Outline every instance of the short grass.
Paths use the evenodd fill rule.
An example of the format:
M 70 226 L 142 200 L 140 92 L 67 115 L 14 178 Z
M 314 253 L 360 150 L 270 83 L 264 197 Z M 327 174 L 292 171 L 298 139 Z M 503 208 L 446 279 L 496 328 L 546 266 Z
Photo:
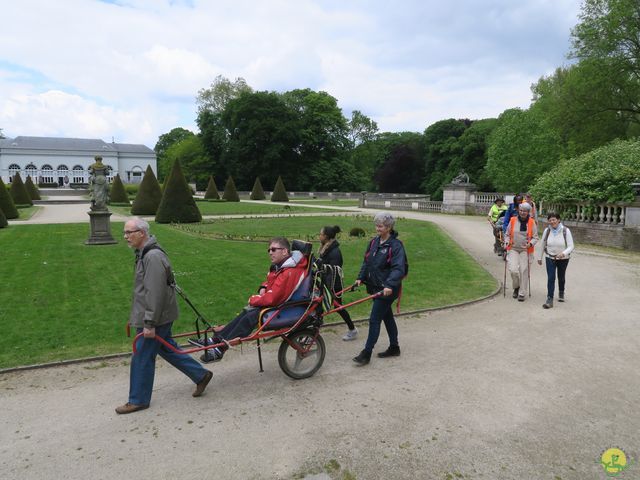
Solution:
M 197 201 L 197 205 L 202 215 L 232 215 L 277 214 L 303 213 L 308 212 L 330 212 L 332 209 L 322 209 L 290 205 L 278 203 L 270 204 L 265 204 L 245 202 L 217 202 Z M 112 212 L 127 216 L 131 215 L 130 208 L 118 206 L 110 206 L 109 208 Z
M 18 209 L 19 218 L 13 219 L 19 221 L 28 220 L 38 211 L 42 209 L 42 207 L 41 206 L 33 205 L 34 206 L 23 207 Z
M 355 199 L 313 199 L 292 197 L 288 200 L 293 203 L 298 203 L 314 205 L 338 206 L 343 207 L 357 207 L 359 204 L 359 200 Z
M 25 225 L 0 230 L 0 250 L 3 254 L 0 270 L 4 285 L 0 292 L 0 324 L 4 333 L 0 338 L 0 368 L 130 350 L 130 341 L 124 333 L 130 307 L 133 266 L 133 254 L 117 234 L 119 244 L 103 246 L 85 246 L 87 225 L 63 224 L 59 225 Z M 266 274 L 268 266 L 265 241 L 216 240 L 214 232 L 238 236 L 262 235 L 266 238 L 275 232 L 290 237 L 312 238 L 323 225 L 340 225 L 345 231 L 354 226 L 364 227 L 369 236 L 373 234 L 370 217 L 323 217 L 223 220 L 185 228 L 154 224 L 151 228 L 171 257 L 177 280 L 206 318 L 215 323 L 226 323 L 240 310 Z M 408 310 L 451 304 L 489 294 L 495 287 L 495 281 L 435 226 L 428 223 L 400 220 L 397 226 L 408 252 L 411 271 L 403 286 L 402 310 Z M 355 279 L 368 239 L 341 238 L 345 266 L 345 282 L 350 283 Z M 181 302 L 182 315 L 173 330 L 179 331 L 192 330 L 193 313 Z M 365 317 L 371 304 L 364 304 L 351 310 L 355 318 Z M 123 223 L 112 223 L 114 233 L 122 229 Z M 364 292 L 349 294 L 348 299 L 356 299 Z M 327 320 L 340 320 L 335 314 Z

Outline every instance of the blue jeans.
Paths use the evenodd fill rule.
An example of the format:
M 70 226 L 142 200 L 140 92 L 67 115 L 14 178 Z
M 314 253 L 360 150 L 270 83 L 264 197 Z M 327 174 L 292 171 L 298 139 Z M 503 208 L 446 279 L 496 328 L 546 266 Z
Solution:
M 555 287 L 556 271 L 559 285 L 559 292 L 564 292 L 565 288 L 565 273 L 570 259 L 563 259 L 555 260 L 545 256 L 545 264 L 548 277 L 547 288 L 547 297 L 554 298 Z
M 136 343 L 136 353 L 132 356 L 130 368 L 130 382 L 129 403 L 140 405 L 149 405 L 153 388 L 156 358 L 158 354 L 169 363 L 186 375 L 196 384 L 203 380 L 207 371 L 195 360 L 190 355 L 175 353 L 154 339 L 140 337 Z M 155 331 L 156 335 L 162 338 L 175 347 L 178 347 L 174 340 L 170 338 L 171 334 L 172 322 L 156 327 Z M 135 331 L 140 334 L 143 330 L 139 328 Z
M 398 346 L 398 331 L 392 310 L 392 305 L 395 297 L 390 298 L 380 297 L 374 299 L 369 321 L 369 332 L 365 347 L 365 351 L 371 353 L 378 339 L 380 333 L 381 323 L 383 320 L 389 337 L 390 346 Z

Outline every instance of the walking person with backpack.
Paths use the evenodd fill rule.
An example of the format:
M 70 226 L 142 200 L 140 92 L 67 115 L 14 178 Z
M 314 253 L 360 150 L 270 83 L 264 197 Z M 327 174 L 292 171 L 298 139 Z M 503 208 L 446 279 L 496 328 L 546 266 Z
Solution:
M 395 220 L 391 214 L 382 212 L 373 217 L 377 234 L 368 245 L 360 271 L 356 281 L 356 285 L 365 284 L 368 294 L 383 293 L 379 296 L 374 298 L 369 320 L 369 331 L 365 347 L 352 361 L 362 366 L 370 362 L 373 349 L 378 339 L 380 332 L 381 323 L 384 322 L 389 339 L 389 346 L 385 351 L 378 353 L 378 357 L 383 358 L 399 356 L 400 350 L 398 339 L 398 331 L 392 309 L 392 303 L 401 295 L 402 281 L 408 272 L 408 264 L 404 246 L 398 238 L 398 233 L 394 230 Z
M 538 251 L 538 263 L 540 266 L 544 255 L 547 274 L 547 298 L 542 308 L 548 309 L 553 307 L 553 303 L 555 288 L 556 274 L 557 274 L 559 293 L 558 302 L 565 302 L 565 286 L 566 272 L 571 254 L 574 249 L 574 243 L 570 230 L 561 223 L 560 215 L 552 212 L 547 215 L 549 225 L 545 229 L 542 236 L 540 249 Z
M 524 202 L 518 206 L 518 214 L 510 219 L 505 236 L 505 247 L 507 251 L 507 267 L 511 275 L 513 290 L 513 297 L 519 301 L 524 303 L 527 292 L 530 292 L 530 266 L 535 245 L 538 239 L 538 234 L 537 225 L 534 219 L 530 215 L 531 207 L 528 203 Z
M 321 245 L 319 252 L 319 258 L 324 265 L 329 265 L 341 269 L 343 265 L 343 259 L 336 236 L 341 230 L 339 226 L 324 226 L 319 233 L 319 238 Z M 347 325 L 348 330 L 342 338 L 345 341 L 356 340 L 358 331 L 353 322 L 348 311 L 344 309 L 337 312 Z M 342 274 L 338 272 L 335 268 L 329 282 L 333 293 L 339 292 L 343 289 Z M 336 301 L 341 303 L 341 297 L 336 297 Z

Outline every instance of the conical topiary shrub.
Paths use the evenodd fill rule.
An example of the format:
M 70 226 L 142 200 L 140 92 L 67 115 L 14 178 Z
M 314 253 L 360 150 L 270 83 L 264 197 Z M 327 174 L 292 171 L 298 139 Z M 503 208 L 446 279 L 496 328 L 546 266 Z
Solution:
M 16 173 L 13 178 L 10 192 L 16 206 L 17 205 L 33 205 L 33 203 L 19 173 Z
M 250 197 L 251 200 L 265 200 L 266 197 L 259 177 L 257 177 L 254 184 Z
M 14 219 L 19 217 L 18 212 L 12 197 L 9 191 L 0 177 L 0 208 L 4 213 L 5 217 L 8 219 Z
M 271 196 L 271 202 L 287 202 L 289 201 L 284 184 L 280 176 L 279 176 L 275 185 L 274 190 Z
M 7 218 L 1 208 L 0 211 L 0 228 L 4 228 L 8 226 Z
M 32 201 L 33 200 L 41 200 L 41 196 L 40 196 L 38 188 L 34 184 L 30 175 L 28 175 L 26 180 L 25 182 L 25 186 L 29 195 Z
M 220 198 L 218 190 L 213 176 L 210 176 L 209 181 L 206 192 L 205 191 L 204 199 L 212 199 L 219 200 Z
M 140 185 L 132 206 L 131 211 L 132 215 L 155 215 L 158 209 L 162 196 L 162 192 L 160 186 L 150 165 L 149 165 L 146 170 L 142 181 Z
M 222 194 L 222 199 L 231 202 L 239 202 L 240 200 L 233 178 L 230 175 L 226 183 L 223 195 Z
M 114 178 L 110 190 L 110 203 L 113 204 L 117 203 L 129 205 L 130 204 L 129 199 L 123 184 L 118 173 Z
M 163 195 L 155 217 L 156 223 L 192 223 L 199 222 L 203 219 L 190 190 L 180 166 L 179 160 L 175 160 L 170 174 L 165 181 Z

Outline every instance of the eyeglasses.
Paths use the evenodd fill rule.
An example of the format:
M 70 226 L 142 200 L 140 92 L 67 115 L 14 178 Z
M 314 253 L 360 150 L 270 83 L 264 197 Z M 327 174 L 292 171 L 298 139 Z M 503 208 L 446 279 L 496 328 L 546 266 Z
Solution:
M 267 253 L 272 253 L 278 250 L 283 250 L 286 248 L 280 247 L 272 247 L 267 249 Z
M 126 230 L 122 233 L 124 233 L 124 236 L 128 236 L 132 234 L 133 233 L 141 231 L 138 229 L 136 230 Z

